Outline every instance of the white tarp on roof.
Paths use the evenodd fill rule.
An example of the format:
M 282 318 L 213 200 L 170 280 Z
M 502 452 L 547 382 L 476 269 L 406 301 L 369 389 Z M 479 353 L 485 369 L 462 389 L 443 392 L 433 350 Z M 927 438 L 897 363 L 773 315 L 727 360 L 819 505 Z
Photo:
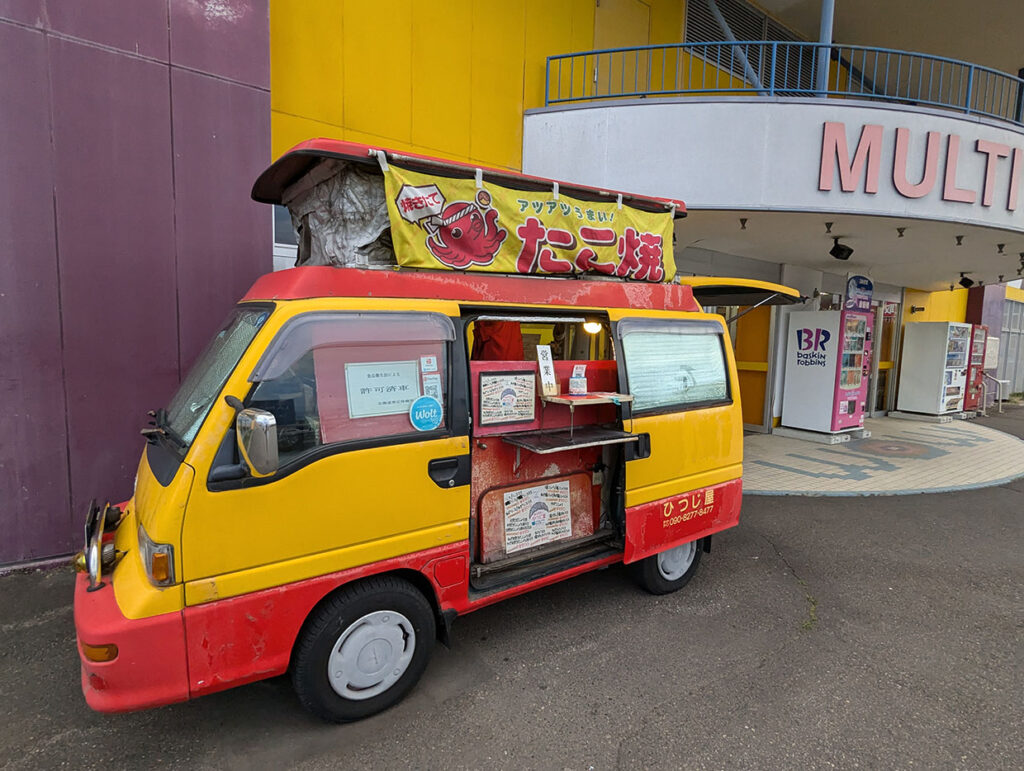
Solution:
M 282 201 L 289 209 L 299 242 L 296 265 L 319 265 L 360 268 L 391 267 L 397 265 L 390 239 L 390 224 L 385 198 L 384 180 L 380 173 L 362 166 L 328 158 L 294 186 L 284 191 Z

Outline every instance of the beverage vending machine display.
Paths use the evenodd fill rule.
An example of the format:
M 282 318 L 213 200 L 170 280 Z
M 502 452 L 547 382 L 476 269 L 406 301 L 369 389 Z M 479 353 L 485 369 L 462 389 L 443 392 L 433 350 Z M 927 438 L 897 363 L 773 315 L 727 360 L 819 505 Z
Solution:
M 983 325 L 972 325 L 970 351 L 967 372 L 963 410 L 976 410 L 979 406 L 984 375 L 984 365 L 988 332 L 988 327 Z
M 937 415 L 961 411 L 964 406 L 972 326 L 968 324 L 948 322 L 916 322 L 905 325 L 897 410 Z

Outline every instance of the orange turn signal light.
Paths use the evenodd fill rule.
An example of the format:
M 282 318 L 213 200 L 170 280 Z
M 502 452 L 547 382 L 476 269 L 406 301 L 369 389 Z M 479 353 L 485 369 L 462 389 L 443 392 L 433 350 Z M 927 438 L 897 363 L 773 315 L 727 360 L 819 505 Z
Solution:
M 81 642 L 81 647 L 84 655 L 88 660 L 96 662 L 108 662 L 114 660 L 118 654 L 118 648 L 116 644 L 92 645 Z
M 151 576 L 154 581 L 160 583 L 166 582 L 170 580 L 171 572 L 169 556 L 167 553 L 157 552 L 152 555 L 151 572 Z

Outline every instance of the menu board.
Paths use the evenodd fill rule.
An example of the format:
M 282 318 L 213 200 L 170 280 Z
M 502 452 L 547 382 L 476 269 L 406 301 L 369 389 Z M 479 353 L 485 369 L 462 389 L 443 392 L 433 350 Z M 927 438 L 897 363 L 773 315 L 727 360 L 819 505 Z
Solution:
M 520 371 L 516 372 L 480 372 L 479 425 L 495 425 L 509 423 L 523 423 L 532 422 L 535 418 L 536 373 Z
M 678 405 L 727 399 L 727 381 L 721 339 L 718 334 L 684 334 L 638 331 L 625 335 L 623 339 L 630 391 L 634 398 L 634 409 L 641 410 Z
M 504 493 L 504 509 L 505 551 L 510 554 L 524 549 L 549 543 L 571 535 L 570 484 L 568 480 L 557 482 Z

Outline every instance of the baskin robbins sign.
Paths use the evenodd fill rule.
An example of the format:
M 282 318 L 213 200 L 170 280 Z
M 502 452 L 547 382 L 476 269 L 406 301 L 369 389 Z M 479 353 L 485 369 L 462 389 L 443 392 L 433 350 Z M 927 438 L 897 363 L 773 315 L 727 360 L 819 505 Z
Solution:
M 484 181 L 428 175 L 391 164 L 385 173 L 386 196 L 393 244 L 399 265 L 404 267 L 528 274 L 594 274 L 651 282 L 671 281 L 676 271 L 672 254 L 673 212 L 646 212 L 614 200 L 603 202 L 585 201 L 558 194 L 557 189 L 542 192 L 515 190 Z
M 796 362 L 797 366 L 818 366 L 825 367 L 827 363 L 827 346 L 831 338 L 831 334 L 828 330 L 820 328 L 804 328 L 795 330 L 797 347 Z

